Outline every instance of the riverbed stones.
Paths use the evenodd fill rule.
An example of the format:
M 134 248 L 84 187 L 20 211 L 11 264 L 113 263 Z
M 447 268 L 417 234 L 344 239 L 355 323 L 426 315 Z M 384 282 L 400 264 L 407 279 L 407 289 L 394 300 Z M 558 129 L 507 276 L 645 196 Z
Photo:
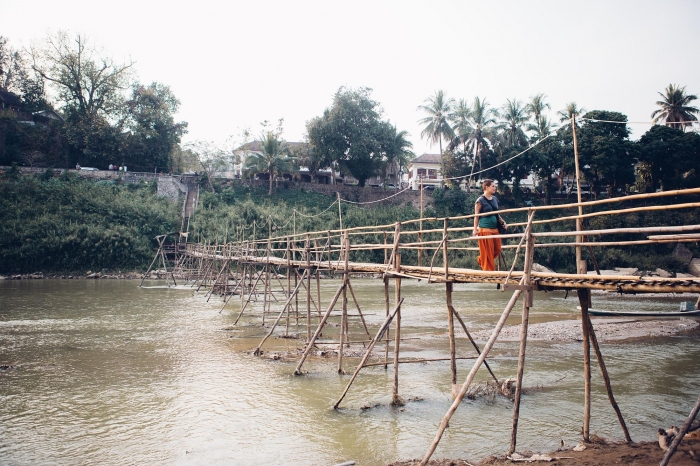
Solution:
M 534 263 L 532 267 L 532 271 L 535 272 L 548 273 L 552 273 L 554 272 L 550 269 L 540 264 L 536 263 Z
M 690 274 L 691 274 L 695 277 L 700 277 L 700 258 L 695 258 L 690 261 L 690 262 L 688 266 L 688 270 Z
M 672 252 L 672 256 L 681 262 L 685 264 L 689 264 L 693 259 L 693 254 L 683 243 L 677 243 Z

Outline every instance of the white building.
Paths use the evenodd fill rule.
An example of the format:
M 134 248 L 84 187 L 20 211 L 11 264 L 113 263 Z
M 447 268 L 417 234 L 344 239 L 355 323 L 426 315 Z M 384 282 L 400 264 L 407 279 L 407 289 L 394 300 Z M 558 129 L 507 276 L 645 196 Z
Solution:
M 440 164 L 440 154 L 424 154 L 414 159 L 409 165 L 409 184 L 413 190 L 419 190 L 421 182 L 423 186 L 429 189 L 440 186 L 442 182 L 442 176 Z

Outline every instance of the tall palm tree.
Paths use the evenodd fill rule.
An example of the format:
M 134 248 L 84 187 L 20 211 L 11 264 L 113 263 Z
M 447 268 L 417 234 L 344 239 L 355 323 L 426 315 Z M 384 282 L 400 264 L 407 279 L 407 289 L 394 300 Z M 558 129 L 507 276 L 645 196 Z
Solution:
M 502 106 L 501 121 L 497 127 L 503 134 L 506 147 L 519 146 L 527 145 L 527 137 L 523 130 L 523 126 L 528 122 L 528 116 L 525 105 L 516 99 L 510 100 L 508 98 L 506 104 Z
M 472 168 L 469 180 L 468 189 L 471 189 L 471 181 L 477 158 L 479 159 L 479 165 L 481 170 L 481 164 L 482 154 L 488 152 L 489 148 L 487 141 L 493 138 L 495 135 L 493 128 L 497 121 L 498 113 L 496 109 L 490 108 L 486 98 L 482 99 L 475 97 L 472 107 L 470 120 L 473 131 L 471 136 L 467 142 L 467 149 L 473 154 L 472 159 Z
M 449 140 L 453 139 L 455 134 L 453 129 L 448 122 L 449 115 L 451 114 L 455 99 L 447 98 L 442 90 L 437 90 L 434 95 L 425 100 L 423 105 L 418 106 L 418 110 L 422 111 L 428 115 L 418 121 L 425 126 L 421 133 L 421 138 L 427 137 L 431 144 L 438 142 L 440 150 L 441 174 L 444 178 L 444 169 L 443 150 L 442 143 L 443 139 Z
M 690 106 L 691 102 L 698 99 L 697 95 L 685 94 L 685 86 L 681 87 L 670 83 L 664 94 L 660 93 L 662 100 L 656 102 L 660 109 L 655 110 L 651 115 L 655 124 L 661 119 L 668 125 L 675 128 L 684 130 L 687 127 L 698 121 L 697 115 L 700 111 L 698 107 Z
M 552 131 L 556 128 L 550 119 L 543 115 L 536 119 L 534 124 L 529 124 L 527 128 L 528 130 L 534 132 L 533 141 L 535 142 L 541 140 L 550 135 Z
M 406 130 L 398 132 L 395 126 L 392 129 L 393 135 L 385 153 L 386 160 L 383 166 L 383 176 L 386 181 L 388 168 L 394 165 L 397 178 L 402 169 L 407 169 L 408 165 L 415 155 L 411 150 L 413 146 L 411 142 L 406 138 L 410 135 Z
M 245 163 L 247 169 L 254 173 L 268 173 L 269 177 L 269 188 L 268 195 L 272 195 L 272 186 L 273 178 L 275 173 L 290 172 L 294 170 L 293 157 L 288 156 L 287 144 L 280 138 L 278 133 L 271 131 L 267 131 L 262 134 L 261 147 L 261 152 L 249 155 Z
M 454 111 L 448 116 L 456 136 L 451 145 L 455 147 L 460 143 L 464 145 L 465 153 L 468 140 L 472 136 L 474 129 L 471 124 L 472 110 L 466 99 L 460 99 L 454 108 Z
M 550 104 L 545 102 L 546 94 L 541 93 L 534 96 L 532 96 L 526 106 L 526 111 L 532 116 L 534 121 L 536 121 L 541 117 L 542 113 L 545 109 L 551 109 Z
M 575 102 L 567 103 L 565 109 L 557 112 L 557 114 L 560 118 L 560 122 L 570 121 L 572 116 L 578 117 L 586 113 L 586 109 L 582 107 L 580 109 Z

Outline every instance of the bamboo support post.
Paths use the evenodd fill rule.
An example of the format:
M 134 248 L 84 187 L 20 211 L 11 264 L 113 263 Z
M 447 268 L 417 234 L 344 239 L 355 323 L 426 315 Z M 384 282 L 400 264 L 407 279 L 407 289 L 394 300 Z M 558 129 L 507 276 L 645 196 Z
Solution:
M 306 272 L 307 280 L 306 294 L 307 314 L 307 342 L 311 336 L 311 271 L 310 266 L 311 262 L 310 239 L 310 235 L 307 233 L 305 247 L 306 251 L 307 267 L 307 274 Z
M 474 340 L 461 317 L 451 303 L 449 307 L 451 311 L 457 319 L 461 325 L 472 345 L 476 351 L 478 356 L 481 354 L 481 350 L 477 344 Z M 495 382 L 498 384 L 499 382 L 497 378 L 486 361 L 483 362 L 488 371 L 491 375 Z
M 270 330 L 253 352 L 254 355 L 260 355 L 260 349 L 266 340 L 271 336 L 280 320 L 281 320 L 283 314 L 287 311 L 293 297 L 298 292 L 300 285 L 298 285 L 287 300 L 282 310 L 275 321 L 272 325 Z M 304 272 L 307 273 L 307 271 Z
M 315 332 L 311 339 L 307 344 L 304 352 L 298 364 L 295 369 L 294 374 L 297 375 L 302 375 L 301 368 L 303 364 L 315 343 L 316 339 L 320 336 L 323 326 L 330 315 L 346 284 L 341 283 L 330 303 Z
M 514 399 L 511 438 L 511 442 L 509 450 L 509 455 L 514 453 L 517 441 L 517 432 L 519 417 L 519 411 L 522 393 L 522 385 L 524 369 L 528 327 L 529 321 L 529 310 L 532 305 L 532 298 L 533 292 L 531 286 L 530 276 L 534 258 L 534 240 L 531 234 L 531 228 L 528 228 L 525 234 L 526 238 L 526 247 L 524 269 L 524 274 L 521 284 L 528 288 L 525 291 L 522 308 L 522 314 L 520 334 L 520 342 L 515 394 Z
M 394 348 L 394 380 L 392 392 L 392 400 L 391 404 L 394 406 L 402 406 L 404 402 L 399 395 L 399 362 L 400 346 L 401 324 L 401 278 L 396 278 L 394 287 L 395 289 L 395 303 L 398 309 L 394 319 L 395 325 Z M 401 255 L 397 253 L 394 257 L 394 267 L 396 271 L 400 271 L 401 261 Z M 397 231 L 400 232 L 400 222 L 397 226 Z
M 627 442 L 632 442 L 630 435 L 625 422 L 618 405 L 615 400 L 612 390 L 610 378 L 606 367 L 603 358 L 597 339 L 595 331 L 589 315 L 587 323 L 589 328 L 589 335 L 604 381 L 609 400 L 615 412 Z
M 659 464 L 659 466 L 667 466 L 670 460 L 683 438 L 690 428 L 691 424 L 697 416 L 700 409 L 700 396 L 692 409 L 688 417 L 676 435 L 668 449 Z
M 393 319 L 399 310 L 403 300 L 402 298 L 391 314 L 386 317 L 375 336 L 371 341 L 361 361 L 358 365 L 350 380 L 339 398 L 333 406 L 336 410 L 343 399 L 360 371 L 365 365 L 375 345 L 381 338 L 390 325 Z
M 476 373 L 480 366 L 484 361 L 497 339 L 510 313 L 522 291 L 520 290 L 515 290 L 491 335 L 478 359 L 475 362 L 460 390 L 455 399 L 440 423 L 438 431 L 425 456 L 421 461 L 420 465 L 425 466 L 437 447 L 443 434 L 449 423 L 449 421 L 465 396 L 468 389 Z

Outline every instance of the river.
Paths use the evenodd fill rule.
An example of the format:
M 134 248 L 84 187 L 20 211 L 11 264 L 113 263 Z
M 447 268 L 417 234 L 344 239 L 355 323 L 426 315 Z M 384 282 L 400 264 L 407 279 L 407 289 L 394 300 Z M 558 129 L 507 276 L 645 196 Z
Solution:
M 312 358 L 305 364 L 306 375 L 292 376 L 296 362 L 254 356 L 249 353 L 266 333 L 258 313 L 246 311 L 238 326 L 233 326 L 241 305 L 235 297 L 221 313 L 222 300 L 185 286 L 167 289 L 161 281 L 146 282 L 144 288 L 130 280 L 0 280 L 0 428 L 0 463 L 4 465 L 47 464 L 135 464 L 331 465 L 354 459 L 358 465 L 381 465 L 393 460 L 423 457 L 433 439 L 439 422 L 451 404 L 449 362 L 439 362 L 401 365 L 399 391 L 407 403 L 403 408 L 390 407 L 393 371 L 382 366 L 363 369 L 338 411 L 330 409 L 350 378 L 336 374 L 337 359 Z M 694 335 L 602 343 L 615 394 L 634 440 L 653 440 L 657 428 L 682 423 L 700 391 L 700 343 Z M 583 394 L 581 343 L 530 341 L 528 347 L 520 420 L 518 449 L 555 450 L 562 440 L 571 446 L 580 440 Z M 462 402 L 433 457 L 478 459 L 508 450 L 513 402 L 503 397 L 485 397 Z M 406 299 L 402 311 L 402 357 L 445 357 L 448 349 L 443 287 L 405 280 L 401 292 Z M 456 285 L 453 301 L 471 330 L 493 327 L 510 295 L 485 285 Z M 591 434 L 619 440 L 624 437 L 606 397 L 599 371 L 594 365 Z M 530 322 L 575 319 L 576 298 L 557 292 L 536 294 Z M 373 331 L 384 318 L 383 286 L 381 280 L 353 280 L 353 289 Z M 595 308 L 676 309 L 681 298 L 609 298 L 594 296 Z M 516 375 L 518 342 L 497 342 L 490 365 L 500 379 Z M 270 339 L 263 348 L 267 354 L 300 345 L 300 340 Z M 323 302 L 326 306 L 339 281 L 322 280 Z M 458 331 L 457 355 L 475 355 Z M 473 361 L 458 361 L 459 382 L 463 381 Z M 351 375 L 358 360 L 345 358 L 345 370 Z M 519 324 L 519 304 L 507 324 Z M 482 368 L 475 381 L 484 382 L 490 376 Z M 351 331 L 358 339 L 362 335 L 355 319 Z M 305 336 L 305 328 L 290 329 Z

